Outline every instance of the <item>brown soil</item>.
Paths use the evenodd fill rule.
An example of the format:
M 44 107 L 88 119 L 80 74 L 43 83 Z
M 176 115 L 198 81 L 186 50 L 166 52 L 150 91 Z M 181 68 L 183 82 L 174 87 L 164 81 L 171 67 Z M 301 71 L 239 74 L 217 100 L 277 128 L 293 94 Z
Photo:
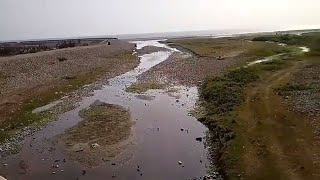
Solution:
M 237 64 L 241 64 L 249 60 L 251 58 L 243 56 L 235 58 L 227 58 L 223 60 L 219 60 L 215 58 L 204 57 L 200 58 L 183 53 L 175 52 L 165 61 L 153 67 L 149 70 L 138 77 L 139 81 L 150 82 L 158 81 L 162 83 L 166 83 L 167 82 L 175 84 L 192 85 L 196 85 L 200 83 L 205 79 L 209 77 L 216 76 L 220 76 L 228 68 Z
M 238 136 L 233 140 L 228 148 L 229 158 L 229 165 L 233 164 L 234 167 L 226 167 L 231 179 L 238 179 L 240 174 L 240 177 L 244 179 L 319 179 L 320 173 L 319 154 L 320 156 L 320 145 L 314 133 L 314 126 L 307 115 L 297 112 L 288 110 L 287 105 L 284 104 L 284 100 L 281 96 L 274 94 L 274 89 L 288 82 L 289 78 L 298 68 L 302 66 L 303 62 L 296 62 L 294 66 L 277 72 L 270 75 L 248 88 L 245 103 L 237 109 L 238 114 L 235 131 Z M 238 174 L 232 174 L 232 169 L 239 169 Z M 236 164 L 232 163 L 233 159 L 238 159 Z
M 91 167 L 96 166 L 105 161 L 106 161 L 120 153 L 122 148 L 130 142 L 131 127 L 132 123 L 129 111 L 120 106 L 116 105 L 108 104 L 97 101 L 88 109 L 81 111 L 80 115 L 84 120 L 74 127 L 69 130 L 60 137 L 65 144 L 66 150 L 72 159 L 77 161 L 86 166 Z M 97 142 L 97 147 L 92 147 L 96 144 Z

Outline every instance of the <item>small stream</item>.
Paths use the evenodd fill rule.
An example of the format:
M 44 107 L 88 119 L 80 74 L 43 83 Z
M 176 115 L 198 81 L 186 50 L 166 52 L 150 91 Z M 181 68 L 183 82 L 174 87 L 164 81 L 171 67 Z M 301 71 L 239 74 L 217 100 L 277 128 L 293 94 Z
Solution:
M 247 64 L 246 66 L 250 66 L 261 63 L 271 61 L 280 57 L 286 53 L 280 53 L 282 54 L 278 54 L 271 56 L 267 57 L 253 61 Z M 299 47 L 299 49 L 300 49 L 302 53 L 306 53 L 310 51 L 310 48 L 306 47 Z M 277 44 L 281 46 L 286 46 L 286 44 L 282 43 Z
M 196 87 L 175 86 L 176 91 L 168 93 L 166 90 L 150 90 L 143 95 L 153 98 L 144 99 L 139 95 L 125 91 L 126 87 L 137 81 L 137 76 L 165 60 L 174 52 L 178 50 L 169 47 L 154 40 L 149 41 L 134 41 L 137 45 L 137 49 L 147 46 L 165 47 L 169 51 L 163 51 L 142 55 L 139 66 L 135 69 L 114 78 L 109 79 L 102 88 L 93 92 L 92 96 L 84 97 L 78 104 L 77 108 L 60 115 L 57 121 L 50 123 L 32 136 L 25 140 L 21 151 L 17 154 L 6 157 L 3 161 L 7 165 L 0 168 L 0 173 L 5 174 L 8 179 L 38 180 L 46 178 L 46 180 L 55 179 L 86 179 L 90 180 L 101 179 L 154 179 L 165 180 L 190 179 L 206 175 L 209 168 L 208 151 L 203 142 L 196 141 L 196 137 L 204 137 L 207 128 L 199 122 L 193 117 L 189 115 L 189 111 L 193 109 L 198 98 L 198 91 Z M 110 161 L 103 164 L 95 168 L 86 170 L 86 174 L 82 175 L 83 168 L 79 163 L 69 160 L 58 143 L 56 137 L 83 120 L 79 116 L 79 111 L 88 107 L 97 100 L 112 104 L 120 105 L 130 110 L 132 118 L 135 123 L 132 128 L 133 142 L 119 155 Z M 30 168 L 27 174 L 21 171 L 21 162 L 27 163 Z M 37 111 L 50 108 L 55 105 L 48 105 L 41 108 L 37 108 Z M 52 164 L 58 164 L 59 168 L 52 169 Z M 137 165 L 140 166 L 141 172 L 137 172 Z M 65 159 L 65 162 L 55 161 Z M 177 162 L 182 161 L 182 166 Z M 111 165 L 112 161 L 116 165 Z

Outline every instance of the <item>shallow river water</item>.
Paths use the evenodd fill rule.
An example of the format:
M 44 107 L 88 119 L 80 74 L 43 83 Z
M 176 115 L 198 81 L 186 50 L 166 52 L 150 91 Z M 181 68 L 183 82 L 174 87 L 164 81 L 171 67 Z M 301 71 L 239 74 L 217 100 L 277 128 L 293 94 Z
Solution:
M 35 133 L 32 137 L 28 137 L 23 144 L 22 150 L 18 154 L 9 156 L 1 160 L 7 165 L 0 167 L 0 174 L 6 174 L 7 179 L 21 179 L 25 180 L 50 179 L 134 179 L 171 180 L 190 179 L 206 175 L 209 165 L 207 158 L 208 153 L 203 142 L 196 141 L 196 137 L 204 137 L 207 128 L 204 126 L 188 113 L 194 108 L 198 95 L 197 88 L 180 86 L 174 87 L 177 91 L 168 93 L 164 90 L 151 90 L 144 94 L 151 98 L 147 100 L 136 94 L 126 92 L 124 88 L 137 81 L 137 76 L 159 63 L 167 59 L 176 50 L 169 47 L 156 41 L 136 41 L 137 49 L 147 46 L 155 46 L 164 47 L 169 50 L 142 55 L 139 66 L 133 70 L 111 79 L 100 89 L 93 92 L 91 96 L 85 97 L 81 100 L 76 108 L 59 116 L 58 120 L 49 124 L 41 130 Z M 67 155 L 63 154 L 63 148 L 59 144 L 55 142 L 57 135 L 64 133 L 67 129 L 75 125 L 82 120 L 79 116 L 79 111 L 88 107 L 97 100 L 112 104 L 117 104 L 129 109 L 134 123 L 132 130 L 133 138 L 133 143 L 126 147 L 121 154 L 107 162 L 95 168 L 90 169 L 86 169 L 86 174 L 82 176 L 82 172 L 85 168 L 76 162 L 69 160 Z M 28 172 L 24 173 L 21 168 L 26 163 L 28 167 Z M 58 164 L 59 168 L 52 168 L 52 164 Z M 141 168 L 137 173 L 137 165 Z M 115 166 L 110 164 L 115 162 Z M 66 158 L 65 162 L 61 161 Z

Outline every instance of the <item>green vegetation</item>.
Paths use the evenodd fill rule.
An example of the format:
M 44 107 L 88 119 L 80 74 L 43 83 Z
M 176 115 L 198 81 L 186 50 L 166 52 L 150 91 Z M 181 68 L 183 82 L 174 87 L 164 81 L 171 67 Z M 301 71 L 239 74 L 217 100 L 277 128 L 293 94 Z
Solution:
M 258 76 L 253 68 L 239 68 L 241 69 L 236 69 L 229 71 L 226 75 L 221 78 L 216 78 L 208 80 L 204 83 L 201 89 L 201 98 L 206 102 L 206 106 L 210 113 L 211 114 L 224 114 L 228 112 L 233 110 L 234 107 L 242 102 L 244 86 L 248 83 L 252 82 L 258 79 Z
M 284 43 L 289 45 L 300 46 L 306 46 L 310 48 L 310 55 L 319 55 L 320 53 L 320 32 L 314 32 L 312 33 L 305 33 L 301 35 L 289 34 L 282 34 L 274 35 L 262 36 L 256 37 L 251 40 L 256 41 L 268 41 L 280 43 Z
M 211 129 L 213 134 L 217 134 L 217 127 L 221 127 L 223 134 L 225 129 L 230 130 L 236 134 L 235 138 L 229 142 L 227 147 L 219 160 L 220 165 L 228 179 L 238 179 L 240 174 L 244 174 L 244 178 L 254 174 L 252 180 L 256 177 L 267 177 L 270 179 L 276 179 L 280 177 L 289 177 L 279 167 L 275 167 L 273 164 L 279 157 L 273 156 L 278 152 L 273 152 L 272 145 L 274 139 L 284 147 L 284 153 L 286 158 L 292 153 L 288 149 L 297 149 L 295 156 L 294 160 L 301 161 L 302 152 L 298 150 L 296 140 L 299 135 L 291 127 L 297 124 L 303 124 L 297 116 L 293 113 L 287 113 L 284 107 L 280 112 L 272 108 L 272 107 L 278 104 L 280 100 L 270 92 L 262 82 L 275 74 L 274 71 L 285 72 L 294 63 L 309 56 L 315 57 L 320 54 L 320 33 L 308 33 L 301 36 L 295 35 L 280 35 L 257 37 L 252 41 L 270 41 L 287 44 L 290 46 L 280 46 L 274 43 L 260 42 L 254 42 L 254 46 L 250 46 L 248 50 L 242 53 L 253 57 L 259 57 L 272 56 L 276 54 L 284 54 L 275 57 L 270 61 L 258 64 L 244 68 L 232 69 L 226 72 L 225 76 L 218 78 L 209 78 L 200 88 L 200 97 L 205 108 L 204 118 L 199 119 Z M 289 84 L 278 89 L 279 94 L 284 94 L 293 91 L 300 90 L 298 91 L 310 90 L 314 86 L 306 85 L 292 85 Z M 305 56 L 296 46 L 306 46 L 312 50 Z M 278 115 L 274 119 L 267 121 L 263 121 L 274 113 Z M 270 78 L 276 84 L 282 82 L 282 79 L 275 76 L 275 80 Z M 265 95 L 269 95 L 271 100 L 262 101 Z M 306 127 L 300 127 L 305 132 L 311 132 Z M 248 97 L 248 92 L 251 96 L 249 102 L 243 100 Z M 275 135 L 267 133 L 269 132 L 276 132 Z M 256 164 L 258 167 L 251 167 Z M 275 131 L 275 127 L 280 128 Z M 221 138 L 221 133 L 218 138 Z
M 181 46 L 194 52 L 196 55 L 206 57 L 215 57 L 219 56 L 226 57 L 231 57 L 236 56 L 244 52 L 250 45 L 251 47 L 251 43 L 243 39 L 229 38 L 200 38 L 196 39 L 187 39 L 177 40 L 173 41 L 173 43 Z
M 310 84 L 291 84 L 289 83 L 276 89 L 277 93 L 282 96 L 286 96 L 291 94 L 292 93 L 299 91 L 306 91 L 310 90 L 310 91 L 319 89 L 317 87 Z
M 207 39 L 203 38 L 195 39 L 186 39 L 173 41 L 174 45 L 179 45 L 195 53 L 196 55 L 204 57 L 216 57 L 220 56 L 223 58 L 233 57 L 241 55 L 244 55 L 253 59 L 263 57 L 270 56 L 283 53 L 288 53 L 298 50 L 291 46 L 281 46 L 274 43 L 260 42 L 250 42 L 244 38 L 238 37 L 236 38 L 218 38 L 212 39 L 214 38 Z
M 296 47 L 288 46 L 281 46 L 274 43 L 258 42 L 257 43 L 253 43 L 255 44 L 251 46 L 250 47 L 245 53 L 247 55 L 252 56 L 256 58 L 259 58 L 271 56 L 279 54 L 290 53 L 298 51 Z
M 126 90 L 127 92 L 142 93 L 152 89 L 163 89 L 165 88 L 165 84 L 154 82 L 138 82 L 133 84 L 128 87 L 127 88 Z

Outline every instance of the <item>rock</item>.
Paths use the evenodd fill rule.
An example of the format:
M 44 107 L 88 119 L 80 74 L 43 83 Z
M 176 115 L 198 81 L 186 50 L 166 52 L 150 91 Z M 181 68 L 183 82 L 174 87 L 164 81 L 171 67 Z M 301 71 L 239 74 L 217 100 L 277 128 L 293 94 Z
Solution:
M 82 175 L 85 175 L 86 174 L 86 170 L 83 170 L 82 173 Z
M 178 161 L 178 164 L 181 165 L 183 163 L 180 161 Z
M 59 170 L 62 172 L 64 172 L 64 170 Z
M 56 174 L 57 173 L 53 171 L 52 174 Z
M 67 76 L 67 75 L 63 77 L 63 79 L 70 80 L 76 79 L 76 76 Z
M 63 57 L 58 57 L 58 61 L 62 62 L 67 60 L 67 58 Z
M 202 139 L 202 137 L 198 137 L 197 136 L 196 141 L 201 142 L 202 142 L 203 137 Z
M 93 143 L 95 144 L 91 144 L 91 147 L 94 149 L 98 147 L 99 147 L 101 146 L 97 143 Z

